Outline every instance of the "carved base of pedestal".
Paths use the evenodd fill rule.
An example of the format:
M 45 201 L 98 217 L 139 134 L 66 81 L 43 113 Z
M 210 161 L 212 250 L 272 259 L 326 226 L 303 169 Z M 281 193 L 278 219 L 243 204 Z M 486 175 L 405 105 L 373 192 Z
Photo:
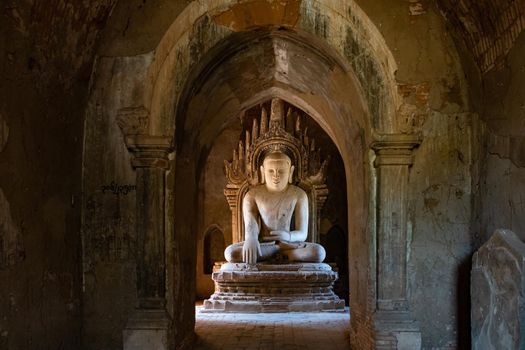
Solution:
M 228 263 L 223 265 L 219 271 L 213 273 L 212 278 L 215 283 L 215 293 L 208 299 L 204 301 L 202 312 L 240 312 L 251 313 L 274 312 L 307 312 L 330 311 L 344 311 L 345 303 L 333 291 L 333 284 L 338 278 L 337 273 L 333 271 L 329 265 L 322 263 L 270 264 L 262 263 L 254 265 Z
M 145 349 L 166 350 L 170 350 L 170 338 L 169 334 L 170 326 L 170 320 L 165 310 L 136 310 L 134 314 L 130 318 L 123 332 L 123 350 L 140 350 Z

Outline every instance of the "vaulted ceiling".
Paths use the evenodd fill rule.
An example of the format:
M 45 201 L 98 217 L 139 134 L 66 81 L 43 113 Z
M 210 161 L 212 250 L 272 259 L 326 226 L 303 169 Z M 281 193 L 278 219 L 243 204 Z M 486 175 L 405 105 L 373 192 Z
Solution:
M 525 27 L 525 0 L 437 0 L 438 5 L 452 30 L 472 54 L 482 73 L 486 73 L 493 68 L 501 66 L 505 58 L 518 36 Z
M 0 22 L 0 31 L 4 40 L 0 45 L 7 54 L 0 59 L 0 69 L 8 73 L 14 62 L 22 63 L 30 73 L 39 73 L 42 78 L 55 79 L 67 85 L 74 79 L 78 73 L 89 74 L 95 55 L 95 51 L 113 10 L 119 0 L 100 0 L 80 1 L 50 0 L 46 1 L 26 0 L 6 0 L 1 10 L 4 19 Z M 454 35 L 471 53 L 481 72 L 485 73 L 493 68 L 501 65 L 514 42 L 525 26 L 525 0 L 435 0 Z M 132 0 L 133 6 L 138 9 L 148 1 L 159 7 L 164 0 Z M 411 3 L 423 6 L 431 0 L 407 0 Z

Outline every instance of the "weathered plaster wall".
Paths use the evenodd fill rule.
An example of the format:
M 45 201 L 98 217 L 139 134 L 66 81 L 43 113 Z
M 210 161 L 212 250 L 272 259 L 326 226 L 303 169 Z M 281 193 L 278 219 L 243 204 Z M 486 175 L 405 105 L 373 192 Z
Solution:
M 474 163 L 470 155 L 470 124 L 472 116 L 468 113 L 448 114 L 432 111 L 426 120 L 423 127 L 424 141 L 417 151 L 410 182 L 411 189 L 410 208 L 409 244 L 412 248 L 409 269 L 412 300 L 416 317 L 421 323 L 425 347 L 437 346 L 441 348 L 464 346 L 468 338 L 468 266 L 471 250 L 470 226 L 472 193 L 471 189 L 470 168 Z
M 0 7 L 0 121 L 0 157 L 0 240 L 4 246 L 0 264 L 0 349 L 71 349 L 79 347 L 81 323 L 80 224 L 82 139 L 85 99 L 88 88 L 90 70 L 99 33 L 115 1 L 70 2 L 66 1 L 13 1 L 7 0 Z
M 129 0 L 127 1 L 119 1 L 112 12 L 111 18 L 108 22 L 104 30 L 104 35 L 101 39 L 99 50 L 99 54 L 105 56 L 128 56 L 147 53 L 155 49 L 165 32 L 175 19 L 192 0 L 175 0 L 171 1 L 161 0 Z
M 472 166 L 477 160 L 472 155 L 472 126 L 477 122 L 470 109 L 467 83 L 464 79 L 460 57 L 440 15 L 432 2 L 418 1 L 389 3 L 388 8 L 380 2 L 358 1 L 378 27 L 394 54 L 398 67 L 396 78 L 399 84 L 399 92 L 405 98 L 400 113 L 409 116 L 414 130 L 422 132 L 423 142 L 415 153 L 415 162 L 410 173 L 409 222 L 409 241 L 410 253 L 408 266 L 410 299 L 414 316 L 421 324 L 423 348 L 446 348 L 458 346 L 468 346 L 468 319 L 461 315 L 468 315 L 468 270 L 462 266 L 467 263 L 471 253 L 471 203 L 473 194 L 471 188 Z
M 525 239 L 525 85 L 524 81 L 525 77 L 525 34 L 522 32 L 501 69 L 495 69 L 486 74 L 483 79 L 484 93 L 484 100 L 482 116 L 487 125 L 486 136 L 486 156 L 484 163 L 482 185 L 482 229 L 478 247 L 486 241 L 496 228 L 505 228 L 514 231 L 521 239 Z
M 122 332 L 130 312 L 136 305 L 135 221 L 136 205 L 135 197 L 136 191 L 135 171 L 131 167 L 130 154 L 126 148 L 117 118 L 119 109 L 132 106 L 140 106 L 141 73 L 151 60 L 151 55 L 143 55 L 127 59 L 99 58 L 93 74 L 94 83 L 86 112 L 83 166 L 82 239 L 83 259 L 82 263 L 83 291 L 83 342 L 89 349 L 117 349 L 122 347 Z
M 122 349 L 122 332 L 129 314 L 136 306 L 136 266 L 134 246 L 135 240 L 135 173 L 131 166 L 129 153 L 125 146 L 121 131 L 118 126 L 117 115 L 120 108 L 146 106 L 143 96 L 144 72 L 151 63 L 151 52 L 157 45 L 165 31 L 186 5 L 188 1 L 174 1 L 156 0 L 150 1 L 118 1 L 105 28 L 98 50 L 99 58 L 94 67 L 92 78 L 92 89 L 86 114 L 84 155 L 84 181 L 83 190 L 85 194 L 83 213 L 83 273 L 85 284 L 83 299 L 84 305 L 82 342 L 87 349 Z M 175 229 L 173 225 L 174 217 L 174 172 L 167 172 L 166 227 L 167 287 L 171 294 L 174 287 L 173 280 L 189 279 L 174 271 L 175 264 L 181 264 L 180 251 L 194 250 L 194 243 L 184 240 L 190 246 L 180 248 L 174 243 Z M 168 299 L 168 311 L 172 311 L 173 299 Z M 179 283 L 175 288 L 179 288 L 177 293 L 182 294 L 183 283 Z M 129 187 L 129 191 L 120 192 L 119 188 Z M 184 333 L 186 328 L 180 327 L 181 331 L 175 333 Z M 172 160 L 172 169 L 176 161 Z

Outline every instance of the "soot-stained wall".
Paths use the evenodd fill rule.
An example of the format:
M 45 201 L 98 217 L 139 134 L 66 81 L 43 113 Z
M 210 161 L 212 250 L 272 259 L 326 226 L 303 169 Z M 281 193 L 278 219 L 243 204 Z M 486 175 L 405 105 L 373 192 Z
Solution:
M 72 349 L 80 347 L 81 312 L 80 227 L 82 163 L 83 120 L 92 62 L 99 35 L 115 1 L 93 1 L 89 3 L 61 1 L 8 1 L 1 2 L 0 11 L 0 115 L 0 349 Z

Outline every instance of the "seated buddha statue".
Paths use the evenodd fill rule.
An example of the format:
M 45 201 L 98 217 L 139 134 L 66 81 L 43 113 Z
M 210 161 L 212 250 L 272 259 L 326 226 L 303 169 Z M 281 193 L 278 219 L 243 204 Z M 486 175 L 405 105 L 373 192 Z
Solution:
M 308 234 L 308 197 L 304 190 L 291 184 L 294 170 L 290 157 L 281 152 L 271 152 L 265 156 L 261 167 L 262 183 L 251 188 L 244 197 L 242 203 L 242 212 L 245 230 L 245 240 L 228 246 L 225 251 L 225 257 L 228 262 L 253 264 L 278 257 L 289 261 L 308 262 L 322 262 L 326 254 L 324 249 L 320 244 L 305 242 Z M 293 229 L 290 227 L 294 218 Z

